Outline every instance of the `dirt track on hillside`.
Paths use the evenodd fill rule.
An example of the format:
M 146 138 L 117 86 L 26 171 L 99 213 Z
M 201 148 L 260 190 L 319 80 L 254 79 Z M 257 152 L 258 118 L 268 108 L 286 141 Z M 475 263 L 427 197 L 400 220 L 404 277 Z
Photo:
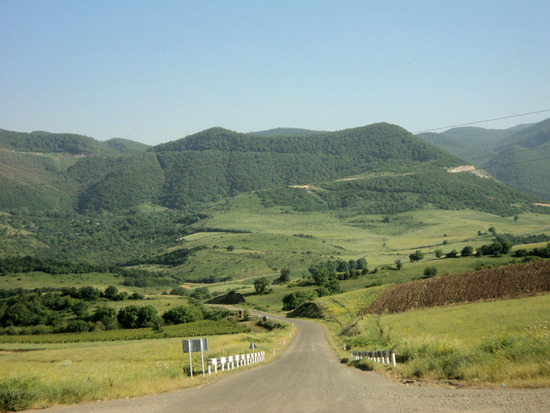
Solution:
M 271 364 L 228 375 L 210 385 L 148 397 L 95 403 L 65 408 L 49 409 L 45 412 L 82 413 L 95 412 L 110 413 L 163 412 L 252 412 L 256 413 L 309 412 L 470 412 L 550 412 L 550 389 L 532 390 L 460 390 L 431 387 L 407 386 L 394 383 L 372 372 L 363 372 L 340 364 L 328 343 L 323 327 L 313 322 L 295 320 L 300 332 L 284 354 Z

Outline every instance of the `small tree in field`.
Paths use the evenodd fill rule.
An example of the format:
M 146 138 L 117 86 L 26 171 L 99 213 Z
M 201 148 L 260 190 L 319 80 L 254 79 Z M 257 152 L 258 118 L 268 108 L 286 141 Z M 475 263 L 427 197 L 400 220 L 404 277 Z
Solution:
M 424 254 L 419 250 L 418 250 L 413 253 L 409 254 L 410 263 L 411 262 L 417 262 L 424 258 Z
M 429 278 L 433 277 L 437 275 L 437 268 L 433 267 L 426 267 L 424 270 L 424 274 L 423 278 Z
M 402 261 L 398 259 L 399 260 L 395 260 L 396 270 L 400 270 L 402 267 Z
M 469 246 L 465 246 L 461 251 L 461 256 L 463 257 L 470 256 L 474 255 L 474 249 L 473 247 L 468 245 Z
M 270 292 L 269 285 L 269 281 L 265 278 L 259 278 L 254 281 L 254 287 L 257 294 L 266 294 Z
M 280 283 L 285 283 L 290 281 L 290 269 L 288 268 L 284 268 L 280 270 L 280 275 L 279 279 Z

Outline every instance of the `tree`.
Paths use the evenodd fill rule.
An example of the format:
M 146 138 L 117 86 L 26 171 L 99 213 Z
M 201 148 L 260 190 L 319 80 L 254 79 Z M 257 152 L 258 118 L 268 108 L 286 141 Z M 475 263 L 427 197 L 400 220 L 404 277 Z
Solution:
M 443 250 L 438 248 L 434 251 L 435 257 L 440 258 L 443 256 Z
M 402 267 L 402 262 L 399 258 L 398 260 L 395 260 L 396 270 L 400 270 Z
M 419 250 L 418 250 L 413 253 L 409 254 L 410 263 L 411 262 L 416 262 L 424 258 L 424 254 Z
M 212 297 L 212 295 L 208 287 L 201 287 L 194 289 L 190 294 L 191 297 L 201 301 L 208 299 Z
M 316 270 L 313 274 L 314 283 L 320 286 L 325 284 L 328 280 L 330 275 L 330 273 L 327 269 L 323 267 L 320 267 L 316 269 Z
M 265 278 L 259 278 L 254 281 L 254 287 L 257 294 L 266 294 L 270 292 L 269 286 L 270 284 L 269 280 Z
M 97 323 L 97 322 L 101 322 L 106 329 L 108 330 L 117 328 L 117 321 L 116 312 L 114 308 L 103 305 L 94 310 L 93 314 L 90 318 L 90 321 Z
M 338 260 L 336 272 L 346 272 L 350 269 L 349 264 L 350 263 L 342 260 Z
M 117 315 L 117 319 L 122 328 L 138 328 L 139 307 L 134 305 L 130 305 L 120 309 Z
M 81 287 L 79 291 L 80 297 L 85 300 L 91 300 L 89 301 L 97 300 L 100 296 L 100 291 L 96 288 L 92 286 L 84 286 L 86 287 Z
M 284 268 L 280 270 L 280 275 L 279 279 L 280 283 L 285 283 L 290 281 L 290 269 L 288 268 Z
M 458 251 L 455 249 L 453 249 L 453 250 L 446 254 L 445 257 L 448 258 L 457 258 L 458 256 Z
M 359 258 L 356 262 L 356 269 L 358 270 L 362 270 L 367 268 L 367 262 L 365 258 Z
M 317 298 L 317 294 L 313 291 L 298 291 L 286 295 L 283 299 L 283 311 L 287 311 L 292 310 L 304 303 L 308 301 L 313 300 Z
M 156 327 L 160 322 L 160 318 L 158 317 L 157 310 L 152 306 L 148 306 L 140 307 L 132 305 L 120 309 L 117 316 L 117 319 L 120 325 L 124 328 L 133 328 Z
M 461 251 L 461 256 L 464 257 L 470 256 L 474 255 L 474 249 L 473 247 L 468 245 L 469 246 L 465 246 Z
M 424 270 L 424 274 L 423 278 L 429 278 L 433 277 L 437 275 L 437 268 L 435 267 L 426 267 Z
M 174 308 L 173 308 L 163 314 L 162 317 L 165 324 L 180 324 L 192 322 L 200 320 L 204 318 L 204 314 L 202 312 L 199 307 L 193 306 L 179 306 Z
M 118 290 L 115 286 L 111 285 L 105 289 L 104 293 L 104 297 L 110 300 L 117 300 L 118 298 L 118 294 L 119 294 Z

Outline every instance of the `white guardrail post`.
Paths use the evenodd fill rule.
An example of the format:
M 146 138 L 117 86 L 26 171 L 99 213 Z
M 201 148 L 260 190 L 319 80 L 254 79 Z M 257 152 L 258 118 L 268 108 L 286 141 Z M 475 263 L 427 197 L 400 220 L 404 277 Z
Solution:
M 396 360 L 396 355 L 393 351 L 389 351 L 350 351 L 350 355 L 353 360 L 357 361 L 363 358 L 366 358 L 374 362 L 378 362 L 391 365 L 394 367 L 397 365 Z
M 216 375 L 218 371 L 218 365 L 221 366 L 221 371 L 230 370 L 263 361 L 265 361 L 265 351 L 249 354 L 245 354 L 216 358 L 209 358 L 207 361 L 207 367 L 208 375 L 212 375 L 212 369 Z

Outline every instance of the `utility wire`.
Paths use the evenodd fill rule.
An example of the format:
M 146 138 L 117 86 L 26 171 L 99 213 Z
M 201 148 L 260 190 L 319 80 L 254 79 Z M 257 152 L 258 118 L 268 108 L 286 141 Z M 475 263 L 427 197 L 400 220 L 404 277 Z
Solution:
M 490 122 L 493 121 L 502 120 L 520 117 L 537 114 L 543 113 L 550 112 L 550 109 L 545 109 L 543 110 L 511 115 L 501 117 L 482 120 L 459 124 L 446 126 L 435 128 L 423 130 L 421 131 L 413 132 L 413 134 L 425 133 L 439 130 L 455 128 L 459 127 L 463 127 L 477 124 Z

